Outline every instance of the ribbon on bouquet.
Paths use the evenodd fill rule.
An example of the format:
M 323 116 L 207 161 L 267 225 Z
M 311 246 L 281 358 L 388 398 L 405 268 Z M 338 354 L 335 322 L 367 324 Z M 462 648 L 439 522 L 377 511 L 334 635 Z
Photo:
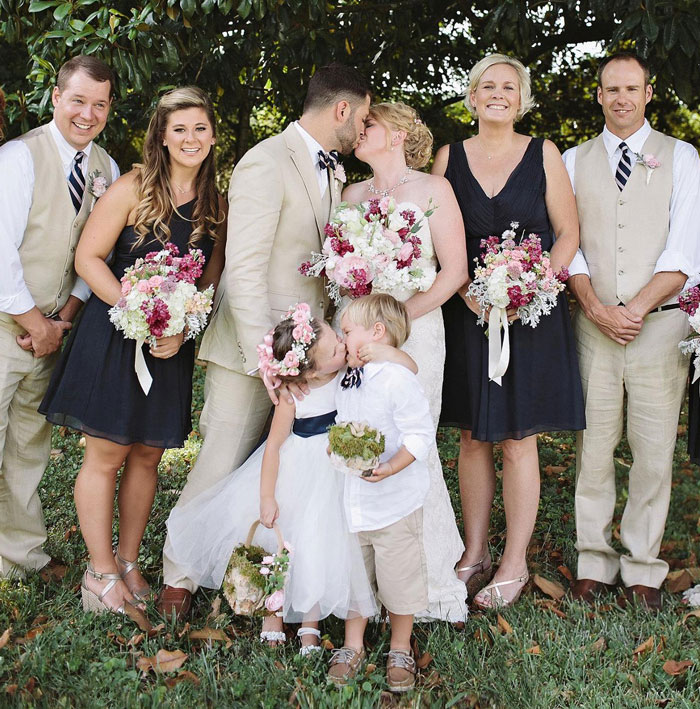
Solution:
M 509 346 L 509 325 L 507 313 L 505 308 L 497 307 L 493 306 L 489 313 L 488 321 L 489 359 L 488 372 L 490 380 L 501 386 L 503 374 L 506 372 L 509 362 L 510 349 Z M 501 340 L 501 329 L 503 329 L 503 340 Z
M 136 343 L 134 364 L 134 368 L 140 385 L 145 394 L 148 395 L 152 384 L 153 379 L 148 369 L 142 349 L 146 339 L 137 339 Z

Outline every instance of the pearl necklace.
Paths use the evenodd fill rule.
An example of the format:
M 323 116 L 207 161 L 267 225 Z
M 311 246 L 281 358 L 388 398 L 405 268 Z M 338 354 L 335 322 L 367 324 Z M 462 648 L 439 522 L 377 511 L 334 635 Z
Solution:
M 374 178 L 368 183 L 367 188 L 370 193 L 374 195 L 380 195 L 383 197 L 387 197 L 399 187 L 407 182 L 413 167 L 408 166 L 404 174 L 397 184 L 390 188 L 384 190 L 376 188 L 374 184 Z

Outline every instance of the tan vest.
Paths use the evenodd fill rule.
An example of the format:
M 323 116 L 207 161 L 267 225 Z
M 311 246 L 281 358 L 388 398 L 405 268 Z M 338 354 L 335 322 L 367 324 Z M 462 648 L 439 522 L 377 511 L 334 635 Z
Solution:
M 661 164 L 652 172 L 647 185 L 647 168 L 633 161 L 632 172 L 623 190 L 619 191 L 609 166 L 608 155 L 601 135 L 577 147 L 575 167 L 575 189 L 580 228 L 581 247 L 589 267 L 593 289 L 603 304 L 610 305 L 629 302 L 652 278 L 656 262 L 665 248 L 669 230 L 669 217 L 672 188 L 675 139 L 652 130 L 640 153 L 654 155 Z
M 70 195 L 60 156 L 49 127 L 45 125 L 31 131 L 18 138 L 27 145 L 33 161 L 35 178 L 32 204 L 19 252 L 25 283 L 37 307 L 45 315 L 55 314 L 65 305 L 75 284 L 74 256 L 79 237 L 93 205 L 93 197 L 89 190 L 89 175 L 98 169 L 109 185 L 113 179 L 109 155 L 93 142 L 85 175 L 86 191 L 80 211 L 76 214 Z M 8 313 L 0 313 L 0 325 L 5 324 L 14 329 L 16 325 Z

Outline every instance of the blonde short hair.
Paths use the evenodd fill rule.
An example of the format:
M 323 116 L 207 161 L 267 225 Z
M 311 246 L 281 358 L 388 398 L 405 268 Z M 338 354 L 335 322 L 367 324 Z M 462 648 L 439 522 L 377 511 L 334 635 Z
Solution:
M 411 324 L 405 305 L 390 295 L 381 293 L 375 293 L 352 300 L 343 310 L 341 315 L 345 316 L 354 323 L 369 330 L 375 323 L 380 322 L 385 326 L 386 332 L 394 347 L 401 347 L 410 335 Z
M 419 169 L 427 165 L 432 154 L 433 138 L 432 133 L 419 117 L 415 109 L 402 102 L 385 102 L 375 104 L 370 107 L 370 114 L 387 128 L 388 132 L 392 130 L 404 131 L 406 135 L 404 143 L 404 149 L 407 165 L 415 169 Z M 389 135 L 387 144 L 391 144 L 391 136 Z
M 476 117 L 476 112 L 469 100 L 470 95 L 475 92 L 484 73 L 492 66 L 499 64 L 505 64 L 514 68 L 517 73 L 520 97 L 520 103 L 515 120 L 519 120 L 537 104 L 532 97 L 530 76 L 527 69 L 518 59 L 501 54 L 491 54 L 482 59 L 470 70 L 468 87 L 463 104 L 469 109 L 472 116 Z

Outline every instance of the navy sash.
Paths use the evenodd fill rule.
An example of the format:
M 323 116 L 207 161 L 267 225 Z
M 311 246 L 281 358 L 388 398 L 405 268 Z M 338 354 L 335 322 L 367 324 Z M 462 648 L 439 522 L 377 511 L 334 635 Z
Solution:
M 293 433 L 301 437 L 306 438 L 326 433 L 329 427 L 334 424 L 337 413 L 336 410 L 328 413 L 317 416 L 305 418 L 295 418 L 292 429 Z

